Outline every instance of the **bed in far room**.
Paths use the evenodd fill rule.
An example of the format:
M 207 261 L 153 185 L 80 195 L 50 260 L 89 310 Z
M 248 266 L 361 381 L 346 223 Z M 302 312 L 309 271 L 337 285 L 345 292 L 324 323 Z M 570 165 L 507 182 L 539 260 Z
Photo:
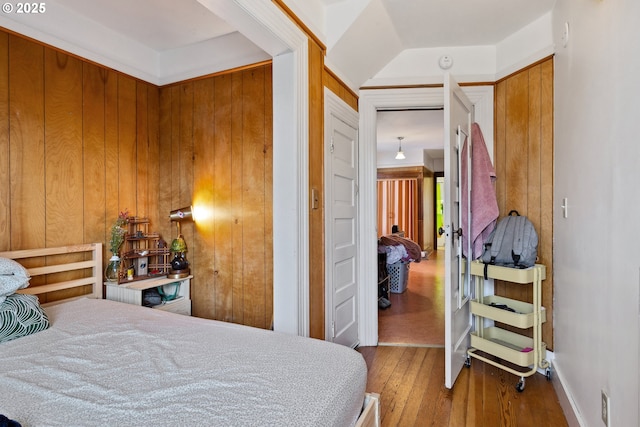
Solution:
M 228 323 L 209 320 L 95 298 L 81 297 L 43 307 L 50 326 L 44 330 L 0 343 L 0 413 L 24 426 L 185 425 L 264 426 L 379 426 L 378 396 L 366 394 L 366 365 L 361 355 L 352 349 L 332 343 Z M 90 273 L 94 278 L 94 296 L 101 296 L 101 254 Z M 25 251 L 0 253 L 0 257 L 24 259 Z M 96 258 L 95 245 L 77 245 L 79 249 Z M 28 269 L 32 276 L 43 271 L 41 266 Z M 19 292 L 36 292 L 43 286 L 33 286 Z M 46 283 L 50 290 L 63 285 Z M 63 282 L 82 281 L 86 279 L 72 279 Z

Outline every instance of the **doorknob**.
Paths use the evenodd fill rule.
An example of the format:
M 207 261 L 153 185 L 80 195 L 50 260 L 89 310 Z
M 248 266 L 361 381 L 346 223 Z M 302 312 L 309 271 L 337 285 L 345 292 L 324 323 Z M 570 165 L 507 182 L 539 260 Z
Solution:
M 455 232 L 453 233 L 458 235 L 458 237 L 462 237 L 463 233 L 462 228 L 458 228 L 458 230 L 454 231 Z
M 439 227 L 437 233 L 438 231 L 438 235 L 441 236 L 445 233 L 445 231 L 443 227 Z

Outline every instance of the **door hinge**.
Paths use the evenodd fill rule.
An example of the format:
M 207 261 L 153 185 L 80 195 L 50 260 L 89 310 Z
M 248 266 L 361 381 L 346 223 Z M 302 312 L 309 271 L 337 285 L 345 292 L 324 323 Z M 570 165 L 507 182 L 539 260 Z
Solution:
M 334 338 L 335 338 L 335 323 L 333 320 L 331 323 L 331 337 Z
M 333 136 L 331 137 L 330 152 L 333 153 L 334 151 L 334 138 Z

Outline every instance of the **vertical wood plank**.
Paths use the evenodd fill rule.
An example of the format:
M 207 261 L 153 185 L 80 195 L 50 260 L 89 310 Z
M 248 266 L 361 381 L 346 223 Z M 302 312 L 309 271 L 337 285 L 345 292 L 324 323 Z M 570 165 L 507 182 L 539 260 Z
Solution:
M 118 73 L 118 95 L 117 100 L 118 104 L 118 157 L 119 169 L 118 173 L 119 181 L 119 210 L 123 210 L 128 209 L 131 214 L 138 215 L 136 201 L 136 170 L 137 164 L 136 141 L 137 137 L 136 128 L 137 123 L 136 114 L 136 81 L 132 78 Z
M 499 212 L 503 213 L 507 212 L 506 203 L 506 156 L 506 88 L 507 84 L 503 81 L 496 84 L 494 96 L 495 101 L 494 126 L 494 167 L 496 171 L 496 196 L 499 208 Z
M 4 32 L 0 32 L 0 188 L 4 189 L 0 194 L 0 251 L 6 251 L 11 249 L 11 207 L 10 154 L 9 125 L 9 35 Z
M 179 106 L 180 110 L 179 127 L 178 155 L 176 159 L 179 163 L 178 190 L 175 201 L 179 205 L 175 208 L 182 208 L 190 205 L 192 201 L 193 183 L 193 172 L 192 168 L 193 158 L 193 126 L 194 104 L 193 83 L 188 83 L 179 86 L 180 93 Z M 193 227 L 187 226 L 183 233 L 189 233 Z
M 160 170 L 158 180 L 159 185 L 158 194 L 158 209 L 159 220 L 156 224 L 156 228 L 168 244 L 171 240 L 173 227 L 168 218 L 172 206 L 171 202 L 172 188 L 172 142 L 173 138 L 172 133 L 173 116 L 172 111 L 173 104 L 172 100 L 173 90 L 170 88 L 160 90 L 159 105 L 159 109 L 160 115 L 158 124 L 159 128 L 159 134 L 158 141 L 159 147 L 158 151 L 159 169 Z
M 214 78 L 214 130 L 215 134 L 214 145 L 215 156 L 214 161 L 215 178 L 213 196 L 213 214 L 215 241 L 215 245 L 213 249 L 215 290 L 214 294 L 216 318 L 225 321 L 234 321 L 234 276 L 236 272 L 234 250 L 235 221 L 234 217 L 232 191 L 233 191 L 232 156 L 232 75 L 224 75 Z
M 242 166 L 244 178 L 243 183 L 243 202 L 242 206 L 244 218 L 242 260 L 253 260 L 243 264 L 244 291 L 243 298 L 244 323 L 248 325 L 266 328 L 265 312 L 266 291 L 264 257 L 265 247 L 264 212 L 265 202 L 265 165 L 264 141 L 265 137 L 265 124 L 264 103 L 257 100 L 264 100 L 264 71 L 261 67 L 243 72 L 243 147 Z
M 171 96 L 171 123 L 170 166 L 171 180 L 170 191 L 170 210 L 177 209 L 183 207 L 180 203 L 180 177 L 181 173 L 180 166 L 180 138 L 181 112 L 180 110 L 181 90 L 179 86 L 174 86 L 170 88 Z M 172 226 L 171 235 L 168 239 L 169 243 L 175 236 L 175 230 Z
M 135 210 L 137 215 L 141 217 L 149 217 L 149 160 L 148 129 L 149 125 L 148 120 L 148 108 L 147 85 L 142 82 L 136 82 L 136 158 L 135 180 L 136 184 L 135 190 L 136 206 Z
M 541 147 L 540 154 L 541 174 L 540 181 L 541 191 L 540 202 L 541 206 L 540 217 L 540 231 L 539 252 L 540 262 L 547 266 L 547 279 L 543 282 L 542 297 L 542 303 L 547 310 L 547 319 L 553 319 L 553 291 L 554 287 L 553 248 L 553 184 L 554 180 L 553 167 L 554 161 L 553 154 L 554 148 L 553 129 L 554 125 L 553 118 L 553 61 L 549 60 L 541 64 Z M 554 349 L 553 321 L 548 320 L 543 325 L 543 338 L 548 347 Z
M 103 252 L 105 258 L 105 263 L 111 255 L 108 244 L 110 239 L 110 229 L 118 216 L 119 212 L 127 207 L 120 205 L 119 195 L 120 187 L 119 175 L 120 165 L 119 161 L 118 132 L 118 74 L 110 70 L 105 70 L 105 168 L 106 172 L 105 181 L 105 197 L 104 201 L 106 222 L 105 227 L 105 235 L 104 239 L 106 246 Z
M 160 186 L 160 178 L 161 174 L 160 165 L 159 132 L 160 103 L 159 96 L 159 89 L 152 85 L 147 85 L 148 133 L 148 190 L 149 194 L 148 201 L 148 215 L 154 230 L 161 233 L 161 223 L 166 222 L 166 217 L 169 215 L 160 211 L 160 199 L 163 187 Z
M 82 125 L 82 64 L 78 59 L 50 49 L 45 49 L 45 127 L 46 227 L 46 246 L 57 246 L 71 244 L 83 241 L 83 227 L 70 225 L 83 223 Z
M 83 67 L 84 78 L 83 83 L 83 109 L 82 116 L 84 181 L 83 192 L 84 206 L 83 210 L 84 216 L 84 242 L 102 242 L 107 232 L 106 228 L 107 221 L 105 210 L 105 179 L 106 175 L 105 158 L 105 84 L 106 71 L 92 64 L 85 63 Z M 103 252 L 108 252 L 108 247 Z
M 10 128 L 11 219 L 11 250 L 44 247 L 46 243 L 45 228 L 45 179 L 44 136 L 44 47 L 16 36 L 10 35 L 9 40 Z
M 324 170 L 324 86 L 323 78 L 324 72 L 324 52 L 317 44 L 309 39 L 309 183 L 309 195 L 314 188 L 319 200 L 319 206 L 325 207 Z M 309 315 L 310 337 L 325 339 L 325 267 L 325 231 L 325 209 L 309 209 L 309 240 L 314 243 L 309 246 Z
M 195 177 L 193 198 L 194 202 L 194 208 L 203 213 L 203 217 L 197 218 L 195 226 L 197 230 L 194 236 L 194 249 L 192 259 L 192 273 L 195 279 L 192 283 L 193 314 L 199 317 L 212 318 L 216 317 L 215 280 L 215 239 L 213 218 L 214 204 L 215 157 L 214 136 L 214 115 L 215 107 L 213 78 L 194 81 L 194 159 L 193 172 Z
M 231 156 L 230 160 L 231 176 L 231 213 L 233 220 L 232 246 L 231 250 L 233 254 L 232 263 L 232 288 L 233 292 L 232 307 L 232 318 L 235 323 L 244 323 L 244 284 L 242 251 L 245 215 L 243 210 L 244 188 L 243 151 L 242 143 L 243 115 L 243 80 L 242 73 L 232 74 L 231 83 Z
M 528 84 L 527 73 L 521 73 L 508 80 L 508 91 L 506 97 L 506 107 L 509 112 L 506 121 L 506 169 L 507 173 L 505 177 L 507 182 L 506 205 L 507 210 L 515 209 L 522 213 L 527 211 L 527 197 L 526 193 L 528 172 L 528 144 L 526 131 L 528 122 Z
M 264 325 L 272 328 L 273 324 L 273 261 L 274 257 L 273 244 L 273 137 L 273 90 L 271 82 L 273 81 L 272 70 L 272 65 L 264 65 L 265 71 L 264 98 L 265 122 L 265 136 L 264 140 L 265 152 L 265 167 L 264 182 L 265 193 L 264 198 L 265 202 L 264 221 L 265 243 L 264 263 L 265 267 L 265 317 L 268 324 Z

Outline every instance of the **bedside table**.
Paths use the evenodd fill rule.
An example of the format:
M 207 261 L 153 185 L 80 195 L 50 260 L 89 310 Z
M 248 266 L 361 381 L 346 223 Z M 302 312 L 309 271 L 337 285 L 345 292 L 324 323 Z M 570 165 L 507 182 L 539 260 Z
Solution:
M 190 281 L 193 276 L 177 279 L 170 279 L 165 277 L 155 278 L 127 283 L 105 282 L 106 290 L 106 299 L 126 303 L 142 306 L 143 296 L 145 290 L 161 286 L 175 283 L 179 283 L 179 289 L 176 298 L 174 299 L 152 307 L 154 309 L 158 309 L 185 315 L 191 315 Z

